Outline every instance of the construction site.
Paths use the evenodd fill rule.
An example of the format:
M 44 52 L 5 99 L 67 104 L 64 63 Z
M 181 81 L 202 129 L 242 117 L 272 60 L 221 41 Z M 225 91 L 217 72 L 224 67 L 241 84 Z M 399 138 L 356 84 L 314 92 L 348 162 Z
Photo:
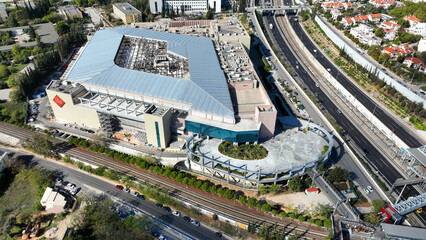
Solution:
M 189 69 L 188 60 L 177 55 L 169 53 L 167 50 L 167 42 L 138 37 L 124 36 L 121 44 L 119 48 L 114 62 L 119 66 L 127 69 L 140 71 L 178 78 L 189 79 Z

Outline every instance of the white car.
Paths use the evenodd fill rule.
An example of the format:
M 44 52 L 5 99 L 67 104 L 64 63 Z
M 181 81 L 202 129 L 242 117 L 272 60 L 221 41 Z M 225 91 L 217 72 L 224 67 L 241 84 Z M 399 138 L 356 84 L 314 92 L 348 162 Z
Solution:
M 130 193 L 130 189 L 126 188 L 123 190 L 128 193 Z
M 177 217 L 178 217 L 182 214 L 181 213 L 177 211 L 173 211 L 172 214 Z
M 165 235 L 160 235 L 159 238 L 161 240 L 168 240 L 167 237 L 163 236 Z
M 367 188 L 363 190 L 365 191 L 364 192 L 367 194 L 371 193 L 370 192 Z
M 71 183 L 68 183 L 67 186 L 68 187 L 72 189 L 76 188 L 76 185 Z
M 367 186 L 367 188 L 371 193 L 373 190 L 374 189 L 370 186 Z
M 139 194 L 138 192 L 134 191 L 133 192 L 132 190 L 131 195 L 136 196 L 140 195 Z
M 74 188 L 71 192 L 72 195 L 74 195 L 78 193 L 80 189 L 81 188 Z

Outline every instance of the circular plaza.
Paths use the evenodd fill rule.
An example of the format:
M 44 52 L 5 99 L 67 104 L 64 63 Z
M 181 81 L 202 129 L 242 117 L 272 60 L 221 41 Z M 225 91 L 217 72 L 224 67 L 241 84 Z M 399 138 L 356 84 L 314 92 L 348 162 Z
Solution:
M 242 145 L 246 144 L 250 146 L 243 146 L 247 154 L 245 155 L 236 155 L 239 159 L 225 155 L 223 149 L 223 140 L 219 139 L 196 138 L 194 135 L 187 143 L 188 161 L 187 166 L 191 171 L 217 178 L 221 178 L 241 183 L 251 184 L 259 182 L 265 183 L 286 180 L 298 174 L 303 175 L 311 168 L 323 163 L 327 160 L 333 145 L 332 135 L 328 131 L 317 125 L 306 121 L 298 131 L 288 130 L 277 135 L 273 138 L 264 142 L 261 144 L 267 152 L 267 154 L 261 153 L 254 155 L 246 150 L 255 147 L 254 143 L 245 143 L 233 144 L 235 151 L 239 150 Z M 247 156 L 261 156 L 265 157 L 259 158 L 248 159 Z M 232 151 L 231 143 L 226 143 Z

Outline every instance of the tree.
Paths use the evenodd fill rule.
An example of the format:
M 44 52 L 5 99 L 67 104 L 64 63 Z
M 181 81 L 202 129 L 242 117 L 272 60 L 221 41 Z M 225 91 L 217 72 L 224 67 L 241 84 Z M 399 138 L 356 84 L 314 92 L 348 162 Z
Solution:
M 255 198 L 252 197 L 248 199 L 247 204 L 249 207 L 254 207 L 256 205 L 257 201 Z
M 34 135 L 32 140 L 28 140 L 27 143 L 27 147 L 32 150 L 39 154 L 46 156 L 50 156 L 52 155 L 52 151 L 53 145 L 51 141 L 46 138 L 41 136 L 42 135 L 35 134 L 37 135 Z
M 375 36 L 380 37 L 378 38 L 383 38 L 385 36 L 384 29 L 382 28 L 377 28 L 375 32 Z
M 372 223 L 374 225 L 378 225 L 380 221 L 380 217 L 375 213 L 370 213 L 365 216 L 365 221 Z
M 218 221 L 218 218 L 217 214 L 214 213 L 212 216 L 212 219 L 216 221 L 217 219 Z
M 332 214 L 333 210 L 330 206 L 326 204 L 322 204 L 318 203 L 315 207 L 314 211 L 317 215 L 321 216 L 326 219 L 330 218 L 331 214 Z
M 244 205 L 246 202 L 246 197 L 242 195 L 240 195 L 238 200 L 240 204 Z
M 349 179 L 350 175 L 349 171 L 340 167 L 335 167 L 334 169 L 330 170 L 330 171 L 327 176 L 327 178 L 330 182 L 334 183 L 335 182 L 341 182 L 346 181 Z
M 269 204 L 266 203 L 262 205 L 262 210 L 266 212 L 270 212 L 272 208 Z
M 387 205 L 384 200 L 380 199 L 376 199 L 372 201 L 372 205 L 373 211 L 374 213 L 378 213 L 381 209 L 386 207 Z
M 56 23 L 55 30 L 60 35 L 62 35 L 68 33 L 70 30 L 70 28 L 68 24 L 67 24 L 63 21 L 58 21 L 60 22 Z
M 206 14 L 205 17 L 207 19 L 213 19 L 213 17 L 214 9 L 209 9 Z
M 10 73 L 10 72 L 7 66 L 6 66 L 2 64 L 0 66 L 0 78 L 5 78 L 9 77 Z
M 274 184 L 270 186 L 269 185 L 268 192 L 272 193 L 270 192 L 272 192 L 276 193 L 280 191 L 280 186 L 276 184 Z
M 30 39 L 35 39 L 37 37 L 34 27 L 31 25 L 29 25 L 28 34 L 30 37 Z
M 291 191 L 295 192 L 299 192 L 304 190 L 305 186 L 303 179 L 302 180 L 299 176 L 299 174 L 288 181 L 288 185 Z
M 267 191 L 267 187 L 265 185 L 261 185 L 259 188 L 259 193 L 261 194 L 265 194 Z

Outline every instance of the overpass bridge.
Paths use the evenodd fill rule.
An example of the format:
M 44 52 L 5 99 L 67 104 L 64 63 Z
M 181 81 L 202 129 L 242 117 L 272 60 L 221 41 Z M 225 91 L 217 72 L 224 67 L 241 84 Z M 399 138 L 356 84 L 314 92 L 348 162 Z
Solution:
M 391 219 L 396 224 L 397 224 L 402 221 L 402 216 L 412 212 L 416 210 L 425 206 L 426 206 L 426 193 L 424 193 L 417 196 L 411 198 L 405 201 L 403 201 L 392 206 L 387 206 L 386 208 L 382 208 L 380 212 L 382 219 L 383 222 L 388 223 Z
M 298 11 L 302 9 L 303 7 L 303 5 L 298 5 L 300 6 L 258 6 L 247 8 L 247 10 L 253 10 L 266 11 L 270 11 L 287 10 L 296 10 Z

